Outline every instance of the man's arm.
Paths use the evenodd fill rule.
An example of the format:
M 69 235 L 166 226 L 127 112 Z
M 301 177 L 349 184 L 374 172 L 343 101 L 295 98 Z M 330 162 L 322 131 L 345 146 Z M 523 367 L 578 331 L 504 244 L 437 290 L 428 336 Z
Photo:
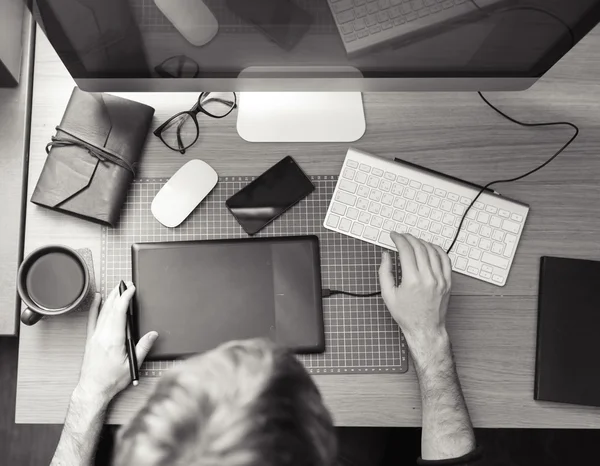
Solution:
M 72 394 L 63 430 L 51 466 L 92 466 L 95 453 L 108 405 L 113 398 L 131 382 L 125 344 L 126 311 L 136 289 L 132 284 L 128 284 L 128 288 L 121 296 L 116 287 L 108 297 L 100 313 L 100 294 L 96 295 L 89 312 L 86 346 L 79 381 Z M 138 364 L 142 363 L 159 334 L 151 332 L 140 339 L 136 347 Z
M 388 253 L 384 253 L 380 270 L 382 296 L 389 310 L 402 329 L 413 358 L 421 391 L 423 424 L 422 439 L 422 459 L 429 460 L 459 458 L 473 451 L 476 445 L 473 430 L 458 378 L 446 329 L 446 318 L 451 286 L 451 265 L 447 254 L 440 248 L 407 235 L 392 233 L 392 238 L 397 246 L 402 273 L 401 285 L 396 286 L 392 273 L 391 257 Z

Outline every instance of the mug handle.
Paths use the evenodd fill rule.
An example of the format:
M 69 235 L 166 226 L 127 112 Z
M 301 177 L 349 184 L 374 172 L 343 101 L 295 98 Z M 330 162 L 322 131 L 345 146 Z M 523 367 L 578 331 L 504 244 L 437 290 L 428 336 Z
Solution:
M 26 325 L 31 326 L 38 322 L 43 317 L 40 313 L 35 312 L 28 308 L 25 308 L 21 315 L 21 322 Z

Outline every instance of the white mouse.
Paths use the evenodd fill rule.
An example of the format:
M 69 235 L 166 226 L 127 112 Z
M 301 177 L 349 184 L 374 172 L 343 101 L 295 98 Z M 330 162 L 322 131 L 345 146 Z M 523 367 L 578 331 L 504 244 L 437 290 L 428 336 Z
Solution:
M 215 170 L 202 160 L 191 160 L 181 167 L 160 190 L 152 201 L 151 210 L 154 217 L 164 226 L 172 228 L 182 223 L 212 190 L 218 182 L 218 176 Z
M 219 25 L 217 20 L 208 7 L 204 4 L 202 0 L 154 0 L 156 5 L 160 10 L 180 33 L 187 40 L 193 45 L 198 46 L 203 46 L 212 40 L 218 32 Z

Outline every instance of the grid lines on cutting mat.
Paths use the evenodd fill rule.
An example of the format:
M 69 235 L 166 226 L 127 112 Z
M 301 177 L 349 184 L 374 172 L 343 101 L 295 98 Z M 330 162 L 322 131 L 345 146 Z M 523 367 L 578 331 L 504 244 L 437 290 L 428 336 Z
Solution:
M 134 180 L 123 209 L 120 224 L 115 228 L 102 227 L 101 289 L 104 296 L 122 280 L 131 279 L 131 244 L 138 242 L 185 241 L 230 238 L 242 238 L 247 236 L 225 206 L 225 200 L 246 185 L 254 177 L 222 177 L 213 191 L 180 227 L 172 229 L 163 226 L 151 215 L 150 206 L 153 198 L 168 179 L 159 178 Z M 373 373 L 399 373 L 407 370 L 407 349 L 402 335 L 380 297 L 362 298 L 336 296 L 324 300 L 324 316 L 326 339 L 326 352 L 322 354 L 298 356 L 308 371 L 314 374 Z M 379 289 L 377 274 L 381 252 L 379 247 L 327 230 L 322 223 L 337 181 L 337 176 L 313 176 L 314 192 L 255 236 L 318 235 L 320 240 L 322 287 L 362 293 Z M 181 361 L 150 361 L 142 365 L 141 376 L 158 376 Z

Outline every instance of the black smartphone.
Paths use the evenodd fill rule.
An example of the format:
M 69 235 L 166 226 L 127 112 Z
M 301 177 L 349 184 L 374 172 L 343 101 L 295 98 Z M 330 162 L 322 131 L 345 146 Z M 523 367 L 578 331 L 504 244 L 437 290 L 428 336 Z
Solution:
M 311 193 L 315 188 L 310 180 L 291 157 L 287 156 L 226 201 L 226 205 L 230 211 L 245 231 L 250 235 L 254 235 L 263 228 Z
M 228 6 L 232 11 L 246 21 L 253 24 L 269 38 L 285 50 L 292 50 L 309 29 L 312 21 L 312 16 L 307 12 L 290 0 L 228 0 Z

